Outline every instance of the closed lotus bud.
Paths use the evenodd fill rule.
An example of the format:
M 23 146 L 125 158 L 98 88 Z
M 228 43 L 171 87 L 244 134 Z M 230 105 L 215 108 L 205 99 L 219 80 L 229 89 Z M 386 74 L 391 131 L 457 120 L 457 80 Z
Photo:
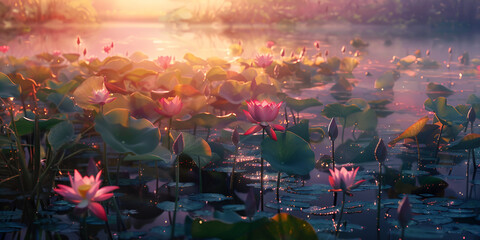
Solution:
M 77 37 L 77 45 L 80 45 L 81 43 L 80 37 L 78 35 Z
M 238 146 L 239 140 L 239 135 L 238 128 L 236 127 L 233 132 L 232 135 L 231 139 L 232 143 L 236 146 Z
M 407 226 L 412 217 L 411 208 L 410 201 L 409 203 L 408 195 L 403 196 L 405 197 L 399 202 L 398 210 L 397 208 L 398 221 L 401 227 L 404 228 Z
M 320 45 L 318 41 L 316 41 L 315 40 L 314 45 L 317 50 L 320 50 Z
M 96 175 L 98 172 L 99 171 L 93 157 L 92 156 L 89 160 L 87 170 L 87 175 Z
M 426 56 L 430 56 L 430 50 L 426 50 Z
M 338 135 L 338 128 L 336 122 L 334 118 L 332 118 L 328 126 L 328 135 L 331 140 L 331 141 L 335 141 Z
M 245 201 L 245 210 L 246 216 L 250 218 L 254 216 L 257 210 L 257 205 L 253 188 L 250 188 Z
M 346 49 L 346 47 L 344 46 L 342 46 L 341 51 L 343 53 L 345 53 Z
M 280 52 L 281 57 L 284 57 L 285 55 L 285 49 L 282 48 Z
M 274 70 L 274 77 L 277 78 L 279 77 L 280 73 L 280 65 L 275 65 Z
M 326 50 L 324 55 L 327 56 L 329 55 L 329 51 L 327 50 Z
M 83 51 L 83 54 L 84 58 L 87 53 L 87 51 L 85 47 Z
M 387 149 L 382 138 L 381 137 L 375 149 L 375 151 L 374 153 L 376 161 L 380 162 L 378 163 L 382 163 L 385 161 L 387 154 Z
M 178 155 L 182 152 L 184 148 L 184 144 L 183 133 L 180 133 L 176 139 L 173 144 L 173 153 L 177 155 Z
M 468 121 L 473 123 L 476 119 L 476 113 L 473 107 L 472 106 L 467 115 L 467 117 Z
M 448 53 L 451 54 L 452 54 L 453 51 L 451 47 L 448 49 Z

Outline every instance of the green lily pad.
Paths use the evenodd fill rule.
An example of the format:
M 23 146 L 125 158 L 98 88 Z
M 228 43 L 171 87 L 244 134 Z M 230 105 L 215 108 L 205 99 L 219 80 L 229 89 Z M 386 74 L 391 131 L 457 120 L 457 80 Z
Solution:
M 447 104 L 447 99 L 444 97 L 438 97 L 437 99 L 433 99 L 429 98 L 424 102 L 424 106 L 426 110 L 435 112 L 440 119 L 446 120 L 450 124 L 448 125 L 457 124 L 461 124 L 465 122 L 465 116 L 464 116 L 459 112 L 458 112 L 456 108 L 452 106 Z
M 230 102 L 230 103 L 235 104 L 239 104 L 245 101 L 250 99 L 252 94 L 251 91 L 251 83 L 247 82 L 242 82 L 234 80 L 228 80 L 223 82 L 220 86 L 218 95 Z
M 206 74 L 206 80 L 211 81 L 219 81 L 226 80 L 227 78 L 227 72 L 222 68 L 218 66 L 214 66 L 216 67 L 212 67 Z
M 322 106 L 323 104 L 315 98 L 299 99 L 292 98 L 287 96 L 284 100 L 288 107 L 292 109 L 297 112 L 300 112 L 308 108 L 318 106 Z
M 5 98 L 13 97 L 16 98 L 20 96 L 20 93 L 17 85 L 13 83 L 9 77 L 3 73 L 0 72 L 0 97 Z
M 53 127 L 48 134 L 48 139 L 49 143 L 52 147 L 54 149 L 58 151 L 63 145 L 74 140 L 75 137 L 74 128 L 73 124 L 68 121 L 63 121 Z
M 374 84 L 374 88 L 379 89 L 385 90 L 389 90 L 393 88 L 396 80 L 397 80 L 400 78 L 400 74 L 399 72 L 394 70 L 389 70 L 391 71 L 388 71 L 383 74 L 377 79 L 376 80 Z
M 67 95 L 62 94 L 58 93 L 53 93 L 49 95 L 48 95 L 47 99 L 56 105 L 58 110 L 63 113 L 68 113 L 81 112 L 82 110 L 81 108 L 77 106 L 71 98 Z
M 275 170 L 289 174 L 306 175 L 315 168 L 315 155 L 310 146 L 305 140 L 291 132 L 287 131 L 283 133 L 277 133 L 277 141 L 270 138 L 264 139 L 261 144 L 262 155 L 271 165 Z
M 34 129 L 35 122 L 33 118 L 34 118 L 34 116 L 27 116 L 32 118 L 29 118 L 23 117 L 18 120 L 15 121 L 15 122 L 17 129 L 17 135 L 22 136 L 33 133 Z M 39 122 L 39 127 L 41 131 L 45 131 L 50 129 L 57 124 L 65 120 L 63 120 L 55 118 L 51 118 L 49 119 L 40 119 Z M 9 126 L 13 129 L 13 125 Z
M 346 57 L 342 59 L 340 63 L 340 71 L 346 72 L 348 73 L 352 73 L 355 68 L 359 65 L 359 63 L 358 59 L 351 57 Z
M 191 65 L 206 65 L 208 62 L 203 59 L 196 56 L 190 53 L 186 53 L 184 56 L 184 59 L 188 61 Z
M 123 80 L 126 80 L 134 82 L 138 82 L 149 76 L 153 76 L 158 74 L 158 72 L 151 70 L 141 68 L 137 68 L 128 72 L 123 76 Z
M 449 149 L 474 149 L 480 147 L 480 134 L 472 133 L 465 136 L 461 139 L 452 143 L 448 144 L 447 147 Z
M 356 105 L 347 105 L 338 103 L 335 103 L 331 104 L 327 104 L 324 108 L 322 112 L 322 115 L 326 116 L 327 118 L 340 117 L 345 118 L 354 113 L 363 111 Z
M 434 97 L 446 97 L 451 95 L 455 92 L 440 84 L 439 84 L 431 82 L 427 85 L 426 90 L 428 96 L 432 95 Z
M 192 237 L 197 238 L 216 238 L 224 240 L 229 239 L 282 239 L 287 240 L 300 239 L 309 240 L 317 239 L 315 232 L 311 225 L 307 222 L 303 220 L 285 213 L 280 213 L 270 219 L 266 218 L 261 218 L 251 222 L 239 222 L 231 224 L 226 223 L 216 220 L 210 221 L 206 221 L 199 219 L 195 219 L 192 224 L 191 231 Z
M 299 136 L 303 139 L 308 142 L 310 142 L 310 133 L 309 124 L 309 120 L 302 119 L 300 122 L 293 126 L 288 128 L 287 130 L 294 133 Z
M 145 119 L 136 119 L 130 116 L 128 109 L 115 109 L 103 115 L 98 114 L 95 119 L 95 130 L 100 133 L 104 141 L 111 147 L 117 151 L 123 153 L 132 152 L 136 154 L 144 154 L 152 152 L 159 144 L 160 134 L 159 130 L 149 121 Z
M 136 155 L 129 155 L 127 156 L 122 160 L 127 161 L 162 161 L 168 164 L 172 163 L 174 160 L 170 151 L 166 148 L 159 144 L 153 151 L 146 154 Z

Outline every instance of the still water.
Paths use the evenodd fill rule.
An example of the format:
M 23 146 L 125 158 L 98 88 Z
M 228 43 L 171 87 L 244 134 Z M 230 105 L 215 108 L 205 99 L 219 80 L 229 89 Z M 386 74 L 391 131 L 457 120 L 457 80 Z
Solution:
M 349 98 L 362 98 L 368 101 L 386 99 L 392 102 L 386 106 L 391 114 L 378 119 L 377 134 L 388 142 L 421 117 L 429 114 L 431 120 L 434 115 L 425 110 L 423 103 L 427 98 L 426 87 L 429 82 L 439 83 L 455 92 L 448 98 L 448 105 L 465 104 L 469 95 L 478 93 L 480 75 L 464 73 L 474 67 L 458 64 L 457 57 L 465 52 L 469 53 L 470 59 L 480 58 L 480 33 L 469 31 L 458 32 L 420 28 L 409 29 L 378 26 L 336 25 L 311 26 L 307 25 L 286 26 L 282 25 L 235 26 L 207 25 L 192 26 L 184 25 L 167 25 L 152 23 L 120 23 L 116 22 L 85 26 L 79 25 L 42 26 L 22 34 L 8 32 L 0 33 L 2 43 L 10 46 L 9 54 L 19 57 L 30 56 L 44 52 L 60 51 L 66 53 L 87 51 L 86 57 L 95 56 L 102 59 L 108 56 L 103 50 L 104 46 L 114 43 L 114 47 L 110 55 L 129 55 L 137 51 L 143 52 L 151 59 L 164 55 L 174 56 L 176 60 L 182 60 L 184 54 L 190 52 L 202 58 L 217 56 L 232 60 L 227 50 L 231 44 L 241 42 L 245 51 L 242 57 L 250 58 L 269 41 L 274 41 L 275 58 L 279 59 L 280 49 L 285 48 L 287 53 L 306 47 L 308 57 L 317 53 L 313 43 L 318 40 L 322 54 L 328 49 L 329 56 L 353 55 L 357 50 L 348 43 L 355 37 L 359 37 L 370 45 L 360 51 L 360 64 L 353 72 L 355 86 Z M 460 239 L 464 236 L 468 239 L 478 239 L 480 230 L 468 232 L 452 227 L 452 223 L 472 223 L 472 229 L 480 229 L 478 222 L 478 182 L 473 181 L 471 171 L 469 176 L 470 182 L 467 186 L 466 167 L 466 153 L 454 153 L 441 156 L 452 164 L 436 168 L 434 175 L 442 178 L 449 186 L 434 196 L 461 200 L 474 199 L 474 208 L 462 208 L 458 205 L 450 205 L 443 200 L 429 204 L 421 201 L 424 197 L 431 198 L 430 194 L 413 201 L 420 210 L 430 206 L 448 206 L 447 213 L 439 209 L 435 214 L 451 215 L 451 221 L 444 223 L 418 221 L 419 229 L 435 232 L 435 228 L 445 229 L 444 233 L 437 235 L 424 234 L 427 238 Z M 351 223 L 352 232 L 341 236 L 371 239 L 375 238 L 376 190 L 372 189 L 356 192 L 346 200 L 358 205 L 360 200 L 364 206 L 343 217 Z M 392 92 L 373 89 L 374 81 L 384 72 L 396 69 L 396 65 L 390 62 L 394 56 L 401 58 L 414 53 L 419 49 L 423 57 L 429 49 L 429 58 L 438 62 L 440 67 L 433 69 L 421 69 L 416 67 L 400 70 L 400 77 L 396 82 Z M 390 168 L 400 170 L 407 163 L 412 170 L 418 169 L 416 161 L 416 148 L 409 149 L 400 144 L 390 149 L 386 164 Z M 382 195 L 385 205 L 382 214 L 389 216 L 381 221 L 382 239 L 394 239 L 398 231 L 394 229 L 395 209 L 398 198 L 386 189 Z M 315 97 L 325 105 L 339 101 L 330 93 L 331 84 L 319 84 L 285 92 L 292 97 L 306 98 Z M 153 220 L 128 219 L 130 230 L 148 231 L 151 227 L 168 224 L 168 213 L 164 212 Z M 300 114 L 301 119 L 309 119 L 312 126 L 326 126 L 330 120 L 320 115 L 323 106 L 308 109 Z M 315 169 L 310 174 L 310 179 L 305 182 L 305 187 L 328 183 L 328 171 Z M 332 194 L 310 194 L 316 198 L 306 201 L 307 206 L 332 206 Z M 369 185 L 375 185 L 372 175 L 379 169 L 375 161 L 360 164 L 363 176 L 370 177 Z M 290 213 L 316 222 L 331 220 L 331 216 L 318 216 L 295 209 Z M 320 143 L 313 144 L 317 159 L 330 153 L 329 141 L 325 140 Z M 295 196 L 295 186 L 303 186 L 299 181 L 290 186 L 286 177 L 281 194 Z M 274 190 L 266 194 L 266 202 L 275 202 Z M 470 217 L 452 214 L 468 210 Z M 244 164 L 250 171 L 259 167 L 254 164 Z M 346 139 L 352 138 L 352 129 L 346 129 Z M 271 181 L 273 186 L 276 173 L 271 173 Z M 82 43 L 77 47 L 76 40 L 79 35 Z M 424 152 L 421 157 L 426 158 L 432 153 Z M 204 209 L 210 212 L 214 209 L 210 206 Z M 270 212 L 275 213 L 276 209 L 266 208 Z M 341 50 L 343 46 L 347 47 L 344 54 Z M 472 192 L 466 197 L 467 188 Z M 220 136 L 218 130 L 212 136 Z M 449 48 L 453 51 L 450 57 Z

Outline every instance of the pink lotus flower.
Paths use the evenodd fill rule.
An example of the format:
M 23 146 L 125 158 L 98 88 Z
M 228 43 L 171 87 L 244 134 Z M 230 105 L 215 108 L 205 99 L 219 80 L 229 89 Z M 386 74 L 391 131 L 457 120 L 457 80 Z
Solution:
M 265 68 L 269 66 L 273 63 L 273 56 L 269 54 L 265 54 L 267 55 L 257 55 L 255 58 L 255 63 L 258 67 Z
M 352 195 L 349 191 L 356 188 L 361 184 L 366 180 L 362 180 L 355 182 L 355 178 L 359 168 L 357 167 L 356 169 L 349 171 L 342 167 L 341 170 L 334 168 L 334 170 L 330 169 L 331 176 L 329 176 L 329 182 L 333 189 L 329 190 L 335 192 L 344 191 L 347 195 Z
M 167 98 L 169 99 L 163 98 L 159 100 L 161 107 L 160 109 L 155 109 L 158 113 L 166 117 L 170 118 L 178 114 L 181 110 L 183 106 L 183 104 L 181 100 L 178 96 L 175 96 L 175 98 Z
M 103 220 L 107 222 L 107 217 L 104 208 L 98 202 L 106 200 L 112 197 L 114 193 L 109 193 L 119 188 L 116 186 L 108 186 L 101 188 L 100 187 L 102 180 L 100 180 L 101 172 L 100 170 L 94 179 L 93 175 L 89 176 L 82 177 L 80 173 L 75 169 L 73 179 L 69 175 L 71 187 L 65 185 L 59 184 L 58 188 L 54 189 L 55 192 L 63 196 L 66 200 L 76 204 L 76 209 L 83 209 L 88 208 L 94 215 Z
M 104 50 L 105 53 L 109 54 L 112 48 L 111 46 L 104 46 L 103 50 Z
M 257 100 L 247 101 L 248 111 L 243 110 L 248 120 L 253 123 L 258 124 L 252 127 L 245 132 L 244 135 L 249 135 L 257 132 L 263 129 L 267 130 L 267 134 L 274 140 L 276 141 L 277 139 L 274 129 L 277 130 L 284 131 L 285 129 L 282 125 L 273 124 L 269 125 L 268 122 L 271 122 L 275 120 L 277 116 L 282 103 L 268 102 L 265 99 L 261 102 Z
M 61 51 L 57 50 L 56 50 L 54 51 L 53 51 L 52 55 L 58 57 L 61 55 Z
M 154 62 L 158 64 L 161 68 L 165 70 L 172 65 L 171 62 L 175 59 L 170 56 L 159 56 Z
M 9 50 L 9 46 L 5 45 L 1 45 L 3 46 L 0 46 L 0 52 L 4 53 L 4 54 Z
M 266 44 L 267 49 L 268 48 L 272 48 L 275 44 L 275 42 L 273 41 L 267 41 Z
M 93 95 L 93 96 L 89 98 L 89 102 L 93 104 L 98 104 L 102 106 L 115 100 L 117 98 L 115 97 L 111 97 L 110 93 L 106 88 L 104 84 L 103 87 L 103 88 L 99 90 L 94 90 Z

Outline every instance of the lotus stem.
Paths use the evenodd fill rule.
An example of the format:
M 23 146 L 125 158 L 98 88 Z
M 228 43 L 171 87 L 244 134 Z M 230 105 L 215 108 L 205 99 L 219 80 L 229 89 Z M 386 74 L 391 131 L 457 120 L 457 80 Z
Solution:
M 344 119 L 344 123 L 342 127 L 342 145 L 344 142 L 344 134 L 346 126 L 347 120 L 346 116 Z
M 236 160 L 238 152 L 238 147 L 236 147 L 235 153 L 234 157 L 233 162 L 232 170 L 230 178 L 230 191 L 232 194 L 233 196 L 233 187 L 235 168 L 236 164 Z
M 471 149 L 472 155 L 473 164 L 475 171 L 477 168 L 477 167 L 475 155 L 475 149 L 473 149 L 475 148 Z
M 435 157 L 436 159 L 439 151 L 439 147 L 441 139 L 441 138 L 443 131 L 444 125 L 442 124 L 440 131 L 439 137 L 438 137 L 437 141 L 437 145 L 435 153 Z
M 377 230 L 377 239 L 380 239 L 380 226 L 381 200 L 381 195 L 382 177 L 382 163 L 379 163 L 379 170 L 378 181 L 378 185 L 377 204 L 377 226 L 376 224 Z
M 207 128 L 207 135 L 205 140 L 207 143 L 210 136 L 211 132 L 211 128 Z
M 473 122 L 471 122 L 471 133 L 473 133 Z
M 285 114 L 286 128 L 288 128 L 289 123 L 288 116 L 287 107 L 285 103 L 285 107 L 284 110 Z
M 336 235 L 338 235 L 340 224 L 341 221 L 343 216 L 344 208 L 345 201 L 346 195 L 345 191 L 342 191 L 343 195 L 342 206 L 341 205 L 340 215 L 336 225 L 335 231 Z
M 332 168 L 334 171 L 335 167 L 335 151 L 334 140 L 330 141 L 332 142 Z
M 85 212 L 83 217 L 82 217 L 80 229 L 80 235 L 83 236 L 82 239 L 88 239 L 88 232 L 87 225 L 86 221 L 87 215 Z
M 295 115 L 293 109 L 290 109 L 291 111 L 292 116 L 294 121 L 294 125 L 298 124 L 297 123 Z
M 200 158 L 201 157 L 197 156 L 198 163 L 199 175 L 199 193 L 202 193 L 202 185 L 203 187 L 202 180 L 202 168 L 200 160 Z
M 263 192 L 264 186 L 263 181 L 264 173 L 263 175 L 264 169 L 264 159 L 261 152 L 261 161 L 260 184 L 260 194 L 261 210 L 263 213 L 264 209 L 264 199 Z M 262 132 L 262 142 L 265 137 L 265 129 L 263 129 Z
M 175 195 L 175 201 L 173 218 L 171 223 L 172 227 L 171 232 L 171 239 L 174 239 L 175 233 L 176 218 L 178 205 L 179 191 L 179 156 L 176 157 L 175 166 L 175 178 L 176 182 Z
M 419 145 L 418 138 L 419 137 L 415 136 L 415 139 L 417 147 L 418 161 L 420 161 L 420 150 Z
M 113 240 L 113 236 L 109 225 L 108 221 L 105 221 L 105 227 L 106 227 L 109 239 L 109 240 Z
M 280 197 L 279 193 L 280 185 L 281 176 L 281 172 L 278 172 L 277 179 L 276 198 L 277 196 L 277 208 L 279 214 L 280 212 Z
M 468 196 L 469 188 L 468 190 L 469 184 L 469 173 L 470 157 L 470 152 L 474 152 L 472 150 L 474 149 L 469 149 L 468 159 L 467 161 L 466 176 L 466 195 L 468 200 Z
M 404 226 L 403 228 L 402 226 L 401 234 L 401 238 L 399 239 L 404 240 L 405 230 Z

